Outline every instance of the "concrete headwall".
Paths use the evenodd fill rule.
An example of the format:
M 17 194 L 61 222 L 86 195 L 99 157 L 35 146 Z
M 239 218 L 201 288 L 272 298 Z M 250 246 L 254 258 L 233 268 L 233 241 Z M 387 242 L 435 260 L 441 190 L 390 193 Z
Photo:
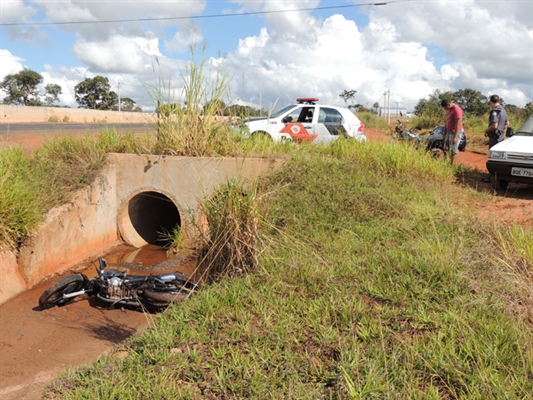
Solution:
M 154 121 L 156 117 L 154 113 L 125 112 L 92 110 L 71 108 L 47 107 L 0 105 L 0 123 L 33 123 L 56 122 L 83 123 L 148 123 Z
M 147 243 L 134 225 L 129 204 L 140 193 L 152 193 L 159 194 L 172 203 L 179 212 L 181 226 L 186 228 L 189 223 L 189 210 L 197 210 L 200 199 L 212 193 L 223 183 L 233 178 L 248 182 L 282 165 L 282 160 L 235 158 L 204 158 L 111 154 L 109 163 L 90 188 L 80 191 L 72 202 L 52 210 L 39 230 L 24 243 L 17 258 L 10 252 L 0 252 L 0 304 L 35 286 L 47 277 L 65 272 L 85 259 L 97 256 L 124 242 L 139 247 Z M 152 215 L 136 215 L 136 218 L 150 219 Z

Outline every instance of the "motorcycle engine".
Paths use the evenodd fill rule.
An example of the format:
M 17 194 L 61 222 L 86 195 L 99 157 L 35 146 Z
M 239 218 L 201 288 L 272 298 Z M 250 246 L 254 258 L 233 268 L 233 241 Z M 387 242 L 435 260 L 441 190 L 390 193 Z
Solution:
M 108 286 L 107 291 L 109 298 L 118 300 L 124 297 L 122 291 L 121 285 L 122 285 L 123 280 L 115 276 L 115 277 L 110 278 L 107 280 Z

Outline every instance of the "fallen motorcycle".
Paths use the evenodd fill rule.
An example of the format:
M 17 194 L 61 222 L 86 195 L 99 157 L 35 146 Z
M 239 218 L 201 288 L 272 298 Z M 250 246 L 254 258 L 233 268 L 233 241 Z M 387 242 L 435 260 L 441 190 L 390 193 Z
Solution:
M 74 274 L 63 278 L 54 284 L 42 294 L 39 300 L 40 309 L 46 309 L 67 304 L 77 297 L 85 294 L 90 297 L 95 297 L 105 303 L 112 305 L 130 306 L 135 308 L 158 309 L 166 307 L 172 302 L 183 300 L 198 290 L 198 285 L 180 272 L 157 275 L 128 275 L 126 271 L 120 271 L 116 269 L 106 269 L 107 263 L 103 258 L 99 257 L 99 266 L 96 277 L 90 279 L 84 274 Z
M 416 143 L 417 145 L 420 141 L 420 135 L 416 133 L 409 129 L 410 130 L 404 130 L 403 128 L 403 124 L 401 120 L 397 120 L 397 124 L 394 131 L 393 136 L 394 139 L 407 141 Z

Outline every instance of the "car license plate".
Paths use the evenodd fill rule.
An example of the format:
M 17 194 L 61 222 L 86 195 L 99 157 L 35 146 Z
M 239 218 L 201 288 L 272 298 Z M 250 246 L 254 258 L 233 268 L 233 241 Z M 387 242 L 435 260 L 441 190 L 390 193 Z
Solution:
M 525 177 L 529 177 L 533 178 L 533 169 L 521 168 L 513 167 L 511 171 L 511 175 L 514 176 Z

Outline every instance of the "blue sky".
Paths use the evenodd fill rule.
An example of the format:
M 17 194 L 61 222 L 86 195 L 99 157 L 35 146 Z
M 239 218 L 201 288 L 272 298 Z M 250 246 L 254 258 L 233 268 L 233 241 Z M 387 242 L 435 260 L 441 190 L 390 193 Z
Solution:
M 183 86 L 180 71 L 190 59 L 189 44 L 204 43 L 209 66 L 227 72 L 230 78 L 226 103 L 243 103 L 266 108 L 279 106 L 302 96 L 318 96 L 321 103 L 343 105 L 339 94 L 344 90 L 357 90 L 354 101 L 369 106 L 380 100 L 385 90 L 391 90 L 391 103 L 409 109 L 437 89 L 442 91 L 472 88 L 488 96 L 496 92 L 509 103 L 522 106 L 533 100 L 533 3 L 529 0 L 484 1 L 480 0 L 392 1 L 380 6 L 363 5 L 368 3 L 348 1 L 290 0 L 286 1 L 236 0 L 138 0 L 102 1 L 2 0 L 0 4 L 0 71 L 0 78 L 29 67 L 43 75 L 43 84 L 56 83 L 62 87 L 61 104 L 75 107 L 74 86 L 88 77 L 107 76 L 115 92 L 119 85 L 123 96 L 132 98 L 146 110 L 154 107 L 145 87 L 154 83 L 154 64 L 177 94 Z M 84 20 L 84 24 L 50 25 L 30 25 L 35 22 L 71 22 Z M 149 18 L 154 20 L 113 23 L 97 23 L 112 20 L 136 20 Z M 260 14 L 218 17 L 212 15 Z M 183 17 L 183 19 L 161 20 L 170 17 Z M 7 25 L 23 21 L 26 25 Z

